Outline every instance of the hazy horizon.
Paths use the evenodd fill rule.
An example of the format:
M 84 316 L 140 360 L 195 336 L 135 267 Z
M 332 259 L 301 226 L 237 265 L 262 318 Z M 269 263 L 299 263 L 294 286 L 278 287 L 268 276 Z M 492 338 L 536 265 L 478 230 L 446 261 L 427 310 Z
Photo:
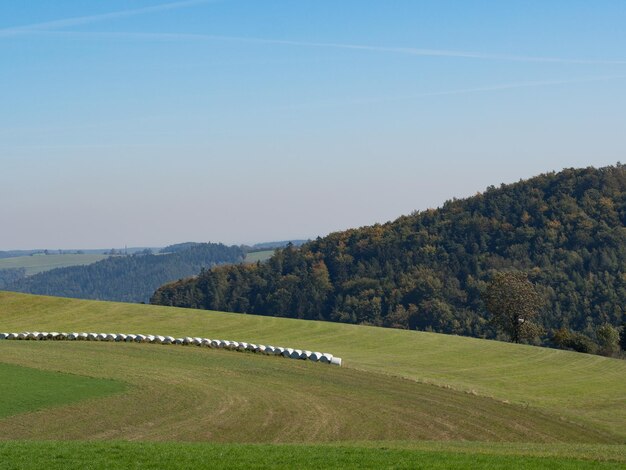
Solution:
M 471 2 L 362 1 L 198 0 L 165 2 L 144 0 L 95 2 L 8 1 L 0 3 L 0 99 L 3 104 L 0 114 L 0 250 L 35 249 L 81 249 L 132 246 L 161 246 L 188 241 L 208 241 L 238 244 L 313 238 L 338 230 L 389 221 L 413 211 L 440 206 L 445 200 L 470 196 L 488 187 L 570 167 L 604 166 L 625 160 L 626 86 L 626 3 L 610 2 Z

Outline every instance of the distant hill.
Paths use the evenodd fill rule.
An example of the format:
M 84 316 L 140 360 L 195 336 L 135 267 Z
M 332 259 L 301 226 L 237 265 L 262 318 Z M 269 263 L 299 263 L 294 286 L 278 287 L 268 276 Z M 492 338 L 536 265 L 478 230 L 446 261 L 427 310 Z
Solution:
M 124 301 L 129 302 L 147 302 L 156 288 L 165 283 L 194 275 L 201 271 L 223 263 L 234 263 L 242 261 L 245 255 L 241 248 L 234 246 L 229 247 L 221 244 L 194 244 L 170 254 L 150 255 L 148 250 L 127 256 L 113 256 L 93 264 L 56 269 L 6 283 L 2 289 L 20 292 L 87 299 Z
M 5 258 L 0 260 L 0 278 L 6 269 L 24 269 L 24 276 L 28 276 L 36 274 L 56 268 L 80 265 L 87 265 L 104 259 L 109 255 L 99 254 L 71 253 L 65 253 L 49 252 L 49 254 L 38 253 L 25 256 Z
M 189 249 L 201 245 L 201 243 L 195 242 L 186 242 L 178 244 L 170 245 L 163 248 L 158 252 L 162 254 L 175 253 Z
M 16 257 L 29 256 L 35 254 L 42 253 L 45 251 L 43 250 L 12 250 L 8 251 L 0 251 L 0 259 L 12 258 Z
M 9 268 L 0 269 L 0 290 L 2 290 L 6 287 L 19 280 L 26 277 L 26 269 L 23 267 L 15 267 Z
M 545 343 L 553 330 L 560 328 L 572 329 L 593 338 L 596 327 L 606 322 L 618 326 L 623 320 L 626 301 L 626 166 L 619 164 L 604 168 L 568 169 L 497 188 L 491 185 L 484 193 L 465 199 L 448 201 L 441 208 L 417 212 L 388 223 L 339 232 L 307 243 L 298 248 L 292 246 L 278 250 L 266 263 L 220 267 L 205 272 L 196 278 L 172 283 L 157 290 L 150 301 L 156 304 L 375 325 L 493 338 L 497 335 L 488 322 L 480 293 L 494 272 L 513 269 L 525 271 L 547 301 L 539 320 L 546 330 Z
M 263 251 L 270 250 L 287 247 L 289 245 L 300 246 L 310 240 L 287 240 L 285 241 L 280 241 L 259 243 L 255 244 L 251 247 L 250 246 L 250 251 Z
M 18 250 L 0 251 L 0 259 L 22 257 L 37 255 L 75 255 L 86 254 L 97 255 L 95 254 L 106 255 L 111 254 L 111 252 L 119 254 L 133 254 L 147 250 L 152 250 L 155 248 L 143 247 L 125 247 L 123 248 L 111 248 L 105 249 L 101 248 L 95 249 L 45 249 L 23 250 Z
M 249 263 L 265 262 L 271 258 L 275 250 L 271 250 L 251 251 L 246 251 L 246 257 L 244 262 Z

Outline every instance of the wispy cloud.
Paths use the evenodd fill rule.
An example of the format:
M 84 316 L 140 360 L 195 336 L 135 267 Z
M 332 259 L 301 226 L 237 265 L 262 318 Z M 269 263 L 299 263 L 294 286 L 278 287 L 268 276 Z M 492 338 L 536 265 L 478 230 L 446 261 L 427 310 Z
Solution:
M 46 27 L 39 30 L 26 30 L 25 33 L 38 34 L 48 36 L 78 39 L 93 39 L 97 40 L 118 39 L 154 41 L 223 41 L 256 44 L 263 44 L 310 48 L 324 48 L 374 52 L 425 57 L 443 57 L 480 60 L 497 61 L 528 62 L 598 65 L 626 65 L 626 59 L 597 59 L 548 57 L 490 53 L 454 50 L 405 47 L 395 47 L 344 43 L 289 40 L 266 38 L 182 33 L 147 33 L 125 32 L 86 32 L 46 31 Z
M 408 96 L 417 98 L 422 97 L 462 94 L 496 91 L 524 88 L 546 87 L 562 85 L 601 82 L 626 79 L 626 75 L 610 75 L 608 76 L 602 76 L 584 77 L 572 79 L 550 80 L 545 80 L 507 83 L 489 86 L 461 89 L 430 92 Z M 406 99 L 406 96 L 400 99 Z
M 383 96 L 372 98 L 367 98 L 350 100 L 318 102 L 308 104 L 304 103 L 285 106 L 280 107 L 281 110 L 302 110 L 328 108 L 347 106 L 353 106 L 399 102 L 406 102 L 423 98 L 454 95 L 476 94 L 512 90 L 518 89 L 548 87 L 620 80 L 626 80 L 626 74 L 624 75 L 592 76 L 569 79 L 541 80 L 534 81 L 516 82 L 489 85 L 478 87 L 433 91 L 418 93 L 393 96 Z
M 184 0 L 145 7 L 118 11 L 94 15 L 74 17 L 55 20 L 51 21 L 0 29 L 0 37 L 20 35 L 39 32 L 49 30 L 60 29 L 68 27 L 99 22 L 121 18 L 129 17 L 152 13 L 191 7 L 202 4 L 214 3 L 220 0 Z

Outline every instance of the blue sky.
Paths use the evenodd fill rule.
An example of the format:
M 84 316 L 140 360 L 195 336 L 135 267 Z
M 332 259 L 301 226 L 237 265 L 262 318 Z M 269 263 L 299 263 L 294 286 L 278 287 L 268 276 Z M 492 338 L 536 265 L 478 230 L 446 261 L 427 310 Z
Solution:
M 340 229 L 386 221 L 415 210 L 438 206 L 448 199 L 472 195 L 490 186 L 566 167 L 601 166 L 626 160 L 626 2 L 596 1 L 240 0 L 165 2 L 154 1 L 5 1 L 0 5 L 0 249 L 97 247 L 161 245 L 189 240 L 237 243 L 312 237 Z

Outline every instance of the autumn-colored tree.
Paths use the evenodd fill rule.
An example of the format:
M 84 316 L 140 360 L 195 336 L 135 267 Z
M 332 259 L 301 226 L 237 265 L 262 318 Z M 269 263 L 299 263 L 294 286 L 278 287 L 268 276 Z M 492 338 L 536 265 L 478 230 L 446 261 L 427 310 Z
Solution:
M 533 284 L 529 281 L 524 273 L 511 271 L 496 273 L 488 284 L 483 296 L 486 307 L 491 316 L 491 321 L 499 331 L 503 332 L 514 342 L 518 343 L 524 340 L 532 339 L 540 334 L 542 329 L 534 321 L 543 303 Z
M 600 347 L 599 352 L 601 354 L 610 357 L 615 356 L 619 352 L 620 346 L 620 333 L 618 329 L 607 323 L 605 323 L 596 329 L 596 335 Z

